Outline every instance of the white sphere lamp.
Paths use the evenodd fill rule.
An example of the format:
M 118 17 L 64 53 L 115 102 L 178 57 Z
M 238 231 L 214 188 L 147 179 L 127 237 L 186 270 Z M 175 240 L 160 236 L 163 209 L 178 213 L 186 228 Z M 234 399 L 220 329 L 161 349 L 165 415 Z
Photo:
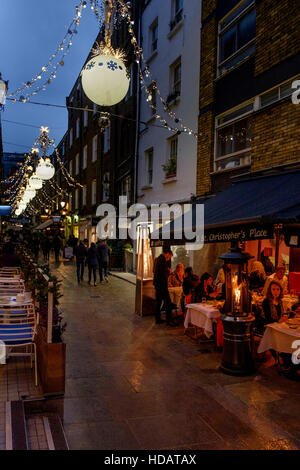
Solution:
M 29 187 L 37 190 L 42 188 L 43 184 L 43 180 L 40 178 L 35 174 L 34 174 L 30 177 L 29 182 Z
M 130 78 L 128 77 L 126 67 L 121 59 L 113 55 L 99 54 L 87 62 L 81 73 L 83 90 L 89 99 L 95 103 L 102 106 L 111 106 L 118 103 L 124 99 L 128 91 L 130 82 Z
M 37 176 L 42 180 L 49 180 L 53 177 L 55 173 L 55 169 L 51 162 L 49 158 L 45 159 L 41 158 L 38 165 L 36 169 L 36 176 Z

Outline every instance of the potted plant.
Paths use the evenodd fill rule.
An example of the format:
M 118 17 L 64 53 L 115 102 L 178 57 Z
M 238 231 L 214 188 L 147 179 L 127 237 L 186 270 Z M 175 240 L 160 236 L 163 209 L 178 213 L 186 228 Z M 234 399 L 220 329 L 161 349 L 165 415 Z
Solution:
M 166 164 L 161 165 L 165 173 L 165 178 L 169 178 L 174 177 L 176 176 L 177 166 L 177 162 L 176 158 L 172 157 L 170 158 L 169 158 Z

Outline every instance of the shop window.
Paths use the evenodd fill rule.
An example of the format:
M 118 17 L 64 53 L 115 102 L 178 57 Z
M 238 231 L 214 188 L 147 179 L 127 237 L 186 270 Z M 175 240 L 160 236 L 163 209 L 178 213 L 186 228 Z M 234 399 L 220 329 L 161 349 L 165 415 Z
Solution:
M 219 171 L 236 167 L 247 165 L 251 163 L 251 118 L 249 117 L 234 122 L 229 125 L 219 127 L 217 130 L 216 140 L 215 171 Z
M 255 52 L 256 18 L 255 2 L 252 0 L 244 0 L 233 12 L 220 22 L 219 27 L 219 50 L 218 71 L 220 75 L 229 70 L 247 57 Z

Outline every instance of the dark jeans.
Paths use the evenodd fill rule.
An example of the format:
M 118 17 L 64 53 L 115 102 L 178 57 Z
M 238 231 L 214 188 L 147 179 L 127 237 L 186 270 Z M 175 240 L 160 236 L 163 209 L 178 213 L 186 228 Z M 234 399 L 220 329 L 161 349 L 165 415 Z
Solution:
M 100 282 L 104 281 L 103 280 L 103 269 L 104 271 L 104 277 L 107 277 L 107 269 L 108 263 L 104 261 L 100 261 L 102 262 L 99 262 L 99 266 Z
M 97 271 L 97 265 L 88 265 L 89 277 L 89 282 L 91 282 L 92 273 L 93 271 L 94 283 L 96 283 Z
M 59 259 L 60 249 L 54 249 L 55 255 L 55 260 L 58 261 L 59 261 Z
M 160 315 L 162 302 L 164 302 L 166 310 L 166 321 L 169 322 L 172 320 L 172 313 L 171 302 L 168 290 L 166 290 L 155 287 L 156 293 L 156 308 L 155 317 L 157 322 L 161 319 Z
M 82 261 L 78 261 L 76 262 L 77 268 L 77 275 L 78 281 L 83 280 L 84 272 L 85 261 L 84 260 Z

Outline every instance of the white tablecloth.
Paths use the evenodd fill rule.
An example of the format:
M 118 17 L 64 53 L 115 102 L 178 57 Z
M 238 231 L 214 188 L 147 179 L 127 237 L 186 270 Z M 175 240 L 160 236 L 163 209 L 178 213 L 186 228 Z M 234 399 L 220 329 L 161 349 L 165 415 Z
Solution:
M 169 287 L 168 289 L 171 301 L 179 307 L 180 305 L 180 301 L 182 293 L 182 287 L 178 286 L 180 287 Z
M 194 304 L 190 304 L 186 305 L 187 312 L 184 324 L 185 328 L 188 328 L 189 324 L 200 327 L 204 329 L 204 333 L 209 339 L 213 333 L 213 320 L 221 316 L 220 312 L 217 307 L 212 306 L 205 303 L 196 303 Z
M 284 311 L 286 311 L 292 307 L 296 302 L 297 304 L 297 297 L 293 297 L 289 295 L 284 295 L 286 296 L 283 296 L 282 300 Z M 265 297 L 263 296 L 259 296 L 255 294 L 253 294 L 252 301 L 253 304 L 256 304 L 261 305 Z
M 270 349 L 272 349 L 278 352 L 288 353 L 292 354 L 296 350 L 292 348 L 293 341 L 300 340 L 300 328 L 296 329 L 292 329 L 288 327 L 286 323 L 273 323 L 266 326 L 266 329 L 257 351 L 261 353 Z
M 5 307 L 19 307 L 24 305 L 28 305 L 33 303 L 33 299 L 32 298 L 28 298 L 21 301 L 16 302 L 16 296 L 1 296 L 0 294 L 0 306 Z

